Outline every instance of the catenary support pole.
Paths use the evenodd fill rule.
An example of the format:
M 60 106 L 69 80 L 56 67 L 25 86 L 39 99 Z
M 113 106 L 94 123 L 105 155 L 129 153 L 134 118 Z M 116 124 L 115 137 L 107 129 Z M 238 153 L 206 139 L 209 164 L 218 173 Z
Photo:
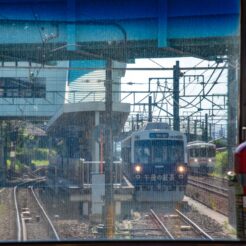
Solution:
M 105 142 L 105 147 L 104 151 L 105 155 L 105 207 L 105 214 L 104 218 L 106 229 L 106 235 L 107 239 L 112 239 L 114 236 L 114 208 L 113 185 L 113 181 L 112 177 L 113 167 L 113 147 L 112 124 L 112 60 L 108 58 L 106 69 L 106 81 L 105 88 L 106 92 L 105 109 L 105 123 L 106 127 Z
M 149 96 L 148 99 L 148 122 L 152 122 L 152 96 Z
M 179 84 L 180 72 L 179 61 L 176 61 L 176 65 L 173 66 L 173 129 L 178 131 L 180 130 L 180 126 L 179 109 Z

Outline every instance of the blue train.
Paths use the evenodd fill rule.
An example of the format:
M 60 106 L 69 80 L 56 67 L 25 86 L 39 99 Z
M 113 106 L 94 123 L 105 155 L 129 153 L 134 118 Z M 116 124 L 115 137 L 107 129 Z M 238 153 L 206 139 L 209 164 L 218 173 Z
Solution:
M 183 200 L 187 179 L 187 163 L 186 146 L 187 144 L 185 135 L 177 131 L 170 130 L 169 124 L 163 123 L 148 123 L 145 127 L 133 133 L 121 142 L 121 155 L 124 174 L 134 186 L 134 196 L 136 201 L 147 202 L 177 202 Z

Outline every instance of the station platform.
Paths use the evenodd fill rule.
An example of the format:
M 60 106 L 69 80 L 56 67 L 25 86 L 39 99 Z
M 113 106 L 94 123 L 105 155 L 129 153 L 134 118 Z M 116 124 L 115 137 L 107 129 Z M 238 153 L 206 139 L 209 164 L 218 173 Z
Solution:
M 47 179 L 46 183 L 48 187 L 56 197 L 61 197 L 66 200 L 69 204 L 75 208 L 74 210 L 80 211 L 79 216 L 89 217 L 94 222 L 101 223 L 103 219 L 103 214 L 105 203 L 106 186 L 105 181 L 105 174 L 97 172 L 100 162 L 86 162 L 80 159 L 69 159 L 66 166 L 60 162 L 56 162 L 56 164 L 50 165 L 47 175 Z M 134 187 L 121 172 L 121 164 L 117 161 L 113 162 L 114 167 L 113 190 L 113 198 L 115 206 L 115 215 L 119 217 L 122 215 L 122 211 L 125 202 L 131 202 L 134 194 Z

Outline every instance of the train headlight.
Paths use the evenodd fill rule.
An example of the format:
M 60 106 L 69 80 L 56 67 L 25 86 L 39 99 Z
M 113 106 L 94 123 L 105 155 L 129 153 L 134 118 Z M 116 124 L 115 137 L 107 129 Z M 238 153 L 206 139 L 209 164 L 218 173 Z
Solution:
M 196 162 L 198 162 L 198 159 L 196 158 L 193 160 Z
M 186 167 L 183 165 L 178 165 L 177 167 L 177 171 L 179 174 L 183 174 L 186 173 Z
M 210 158 L 207 160 L 210 162 L 212 162 L 212 159 Z
M 138 164 L 136 166 L 135 164 L 134 171 L 137 173 L 141 173 L 142 171 L 142 166 Z

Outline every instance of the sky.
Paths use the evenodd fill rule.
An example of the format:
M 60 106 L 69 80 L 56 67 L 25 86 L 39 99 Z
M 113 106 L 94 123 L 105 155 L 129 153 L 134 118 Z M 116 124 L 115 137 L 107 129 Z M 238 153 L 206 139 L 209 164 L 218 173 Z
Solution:
M 214 96 L 212 99 L 212 94 L 227 95 L 227 70 L 215 69 L 210 70 L 182 70 L 184 76 L 180 78 L 180 115 L 186 119 L 189 115 L 193 119 L 204 120 L 206 112 L 209 116 L 209 122 L 215 125 L 216 129 L 215 134 L 220 134 L 222 125 L 226 125 L 225 119 L 227 116 L 226 107 L 225 109 L 226 101 L 225 97 L 219 96 Z M 158 101 L 158 104 L 164 111 L 156 107 L 153 108 L 153 115 L 165 118 L 170 117 L 172 118 L 173 108 L 173 98 L 172 94 L 173 84 L 173 71 L 160 71 L 154 70 L 138 71 L 126 70 L 125 76 L 121 80 L 122 84 L 121 89 L 123 91 L 144 91 L 146 92 L 135 94 L 135 99 L 133 93 L 126 98 L 127 93 L 122 93 L 123 102 L 135 104 L 132 102 L 146 104 L 140 106 L 132 105 L 131 109 L 133 117 L 138 113 L 142 116 L 147 117 L 148 113 L 148 93 L 149 79 L 151 82 L 151 91 L 160 91 L 161 93 L 152 94 L 152 100 Z M 202 60 L 197 58 L 190 57 L 187 58 L 136 59 L 134 64 L 128 64 L 126 68 L 164 68 L 172 68 L 178 60 L 180 64 L 180 68 L 189 67 L 206 67 L 214 68 L 218 66 L 222 67 L 225 63 L 218 64 L 213 61 Z M 181 126 L 185 131 L 186 122 L 181 122 Z M 195 96 L 204 94 L 206 97 L 195 97 Z M 159 80 L 159 84 L 157 78 L 163 78 Z

